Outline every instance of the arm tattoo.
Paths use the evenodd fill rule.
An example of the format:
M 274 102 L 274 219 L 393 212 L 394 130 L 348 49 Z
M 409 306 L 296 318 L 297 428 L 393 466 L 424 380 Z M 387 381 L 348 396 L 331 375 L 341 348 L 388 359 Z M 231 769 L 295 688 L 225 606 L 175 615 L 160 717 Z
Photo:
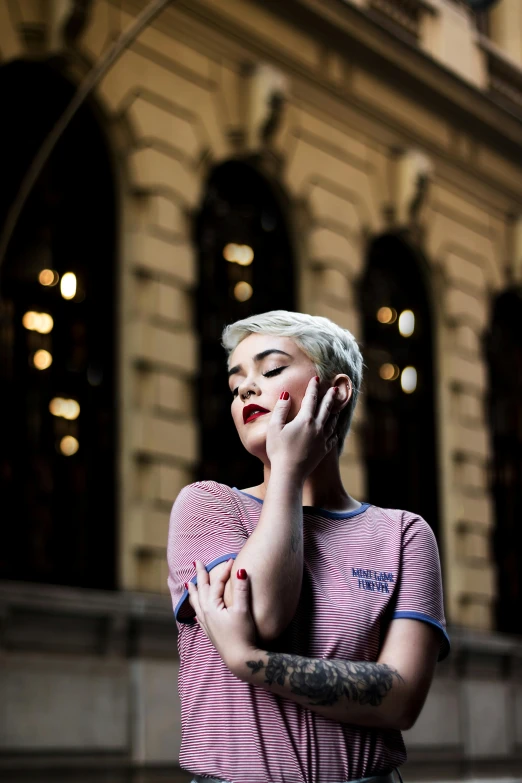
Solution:
M 344 694 L 348 699 L 364 705 L 380 706 L 384 698 L 391 689 L 395 678 L 400 682 L 405 682 L 400 674 L 394 669 L 385 664 L 322 659 L 312 659 L 290 654 L 283 654 L 266 651 L 269 661 L 267 666 L 261 661 L 247 661 L 247 666 L 252 669 L 253 675 L 265 668 L 265 683 L 270 685 L 275 682 L 284 687 L 287 676 L 293 693 L 308 697 L 311 705 L 317 706 L 332 705 L 339 701 Z
M 290 543 L 291 545 L 291 549 L 294 554 L 298 552 L 300 546 L 301 538 L 301 532 L 300 530 L 296 532 L 292 532 Z

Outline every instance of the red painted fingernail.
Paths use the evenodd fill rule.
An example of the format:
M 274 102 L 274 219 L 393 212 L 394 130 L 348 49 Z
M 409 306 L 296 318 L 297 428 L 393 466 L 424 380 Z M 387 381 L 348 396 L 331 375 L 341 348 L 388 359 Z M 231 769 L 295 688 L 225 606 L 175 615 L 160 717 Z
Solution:
M 196 568 L 196 563 L 194 560 L 193 563 L 194 568 Z
M 186 582 L 184 583 L 185 589 L 189 590 L 188 589 L 188 583 Z
M 315 381 L 317 382 L 321 381 L 320 380 L 318 376 L 315 376 Z
M 245 569 L 241 568 L 242 569 L 238 569 L 237 574 L 237 578 L 243 580 L 244 580 L 247 578 L 247 574 Z
M 287 391 L 283 391 L 280 396 L 280 399 L 285 401 L 289 399 L 289 394 Z

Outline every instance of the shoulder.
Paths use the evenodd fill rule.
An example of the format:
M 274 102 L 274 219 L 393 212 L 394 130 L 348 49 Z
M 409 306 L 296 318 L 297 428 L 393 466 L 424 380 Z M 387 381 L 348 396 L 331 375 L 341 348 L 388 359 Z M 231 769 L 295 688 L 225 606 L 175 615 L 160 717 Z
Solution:
M 194 482 L 185 486 L 179 493 L 174 503 L 174 508 L 182 506 L 185 507 L 195 505 L 198 509 L 206 506 L 222 508 L 235 504 L 235 494 L 231 487 L 211 480 Z
M 430 525 L 423 517 L 413 512 L 401 509 L 393 509 L 370 506 L 369 511 L 374 525 L 391 539 L 395 540 L 400 547 L 417 545 L 421 547 L 437 548 L 436 538 Z

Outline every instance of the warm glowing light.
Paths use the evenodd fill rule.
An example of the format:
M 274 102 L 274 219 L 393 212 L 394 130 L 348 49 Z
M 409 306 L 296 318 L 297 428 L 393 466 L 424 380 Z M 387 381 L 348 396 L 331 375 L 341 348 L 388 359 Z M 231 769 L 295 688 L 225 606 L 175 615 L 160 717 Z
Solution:
M 57 417 L 62 417 L 68 420 L 74 420 L 80 415 L 80 405 L 76 400 L 57 397 L 51 400 L 49 407 L 51 414 Z
M 253 293 L 253 288 L 248 282 L 244 281 L 240 281 L 235 285 L 234 290 L 234 295 L 237 300 L 241 302 L 248 301 L 246 300 L 250 299 Z
M 40 271 L 38 278 L 40 284 L 44 286 L 53 286 L 57 284 L 59 279 L 59 274 L 54 270 L 48 269 L 44 269 Z
M 48 334 L 53 328 L 54 322 L 52 316 L 46 313 L 40 313 L 32 311 L 28 311 L 23 315 L 22 322 L 24 327 L 29 330 L 36 331 L 42 334 Z
M 60 442 L 60 451 L 66 456 L 72 456 L 78 451 L 79 447 L 79 443 L 77 439 L 73 436 L 67 435 L 62 438 Z
M 52 355 L 47 351 L 42 349 L 35 352 L 33 359 L 34 366 L 39 370 L 44 370 L 48 368 L 52 363 Z
M 400 373 L 399 367 L 397 365 L 390 363 L 386 363 L 380 366 L 379 372 L 381 379 L 388 380 L 392 381 L 397 379 Z
M 77 286 L 77 282 L 75 274 L 70 272 L 66 272 L 62 277 L 60 284 L 60 288 L 61 294 L 63 298 L 68 300 L 73 299 L 76 294 Z
M 397 314 L 396 309 L 385 306 L 380 308 L 377 312 L 377 318 L 380 323 L 387 324 L 394 323 L 397 318 Z
M 401 386 L 403 391 L 408 394 L 414 392 L 417 386 L 417 372 L 415 368 L 410 366 L 404 368 L 401 374 Z
M 243 266 L 247 266 L 251 264 L 254 258 L 254 251 L 249 245 L 240 245 L 233 243 L 228 243 L 223 250 L 223 255 L 226 260 L 232 263 L 236 263 Z
M 405 310 L 400 314 L 398 324 L 399 331 L 402 336 L 407 337 L 411 336 L 413 334 L 415 326 L 415 318 L 414 313 L 410 310 Z

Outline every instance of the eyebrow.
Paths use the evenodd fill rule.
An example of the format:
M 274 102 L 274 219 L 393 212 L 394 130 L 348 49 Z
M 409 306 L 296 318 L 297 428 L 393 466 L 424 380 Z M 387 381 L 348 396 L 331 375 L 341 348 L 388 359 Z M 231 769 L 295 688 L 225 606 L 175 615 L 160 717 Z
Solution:
M 278 349 L 269 349 L 257 354 L 253 358 L 253 362 L 258 363 L 267 356 L 274 353 L 282 354 L 290 358 L 294 358 L 290 354 Z M 228 370 L 228 378 L 237 373 L 241 370 L 241 365 L 237 365 Z

